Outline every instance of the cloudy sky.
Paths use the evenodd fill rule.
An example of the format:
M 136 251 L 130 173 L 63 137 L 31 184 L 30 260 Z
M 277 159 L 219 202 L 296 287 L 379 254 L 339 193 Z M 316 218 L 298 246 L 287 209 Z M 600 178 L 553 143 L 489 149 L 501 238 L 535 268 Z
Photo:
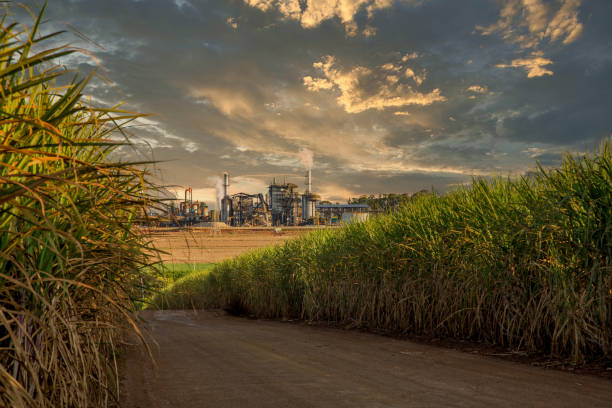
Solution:
M 302 186 L 304 169 L 298 156 L 301 149 L 314 152 L 313 187 L 326 198 L 341 201 L 360 194 L 416 191 L 433 187 L 442 192 L 475 176 L 518 175 L 534 168 L 535 160 L 546 166 L 558 164 L 563 151 L 584 152 L 612 133 L 612 0 L 77 0 L 50 0 L 44 30 L 69 29 L 64 39 L 92 54 L 67 58 L 63 64 L 87 72 L 97 68 L 112 81 L 112 87 L 97 79 L 87 91 L 97 105 L 126 101 L 129 108 L 156 114 L 140 122 L 132 132 L 143 153 L 165 162 L 158 165 L 160 179 L 167 184 L 194 187 L 194 198 L 215 202 L 214 178 L 226 170 L 232 175 L 232 192 L 261 192 L 273 177 L 284 177 Z M 25 1 L 34 11 L 41 1 Z

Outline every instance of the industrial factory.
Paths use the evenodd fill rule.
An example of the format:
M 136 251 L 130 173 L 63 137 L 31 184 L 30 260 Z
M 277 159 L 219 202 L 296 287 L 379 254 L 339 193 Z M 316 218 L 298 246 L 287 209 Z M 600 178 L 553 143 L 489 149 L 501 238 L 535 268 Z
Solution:
M 218 210 L 209 210 L 206 203 L 198 201 L 193 201 L 191 188 L 185 189 L 183 201 L 176 200 L 169 205 L 164 224 L 181 225 L 202 225 L 219 222 L 234 227 L 322 225 L 331 225 L 355 219 L 363 220 L 367 217 L 369 208 L 364 204 L 334 204 L 328 203 L 322 204 L 320 196 L 312 191 L 312 174 L 310 168 L 305 175 L 305 190 L 300 193 L 298 185 L 273 178 L 266 193 L 253 194 L 241 193 L 230 194 L 230 176 L 226 171 L 223 175 L 222 193 L 217 205 Z

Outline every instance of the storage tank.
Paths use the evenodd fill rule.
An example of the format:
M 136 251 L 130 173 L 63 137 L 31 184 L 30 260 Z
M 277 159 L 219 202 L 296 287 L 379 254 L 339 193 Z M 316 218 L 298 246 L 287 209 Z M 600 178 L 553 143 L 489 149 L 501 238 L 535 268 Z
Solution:
M 307 221 L 314 218 L 316 215 L 316 202 L 320 200 L 320 196 L 317 194 L 310 193 L 306 193 L 302 195 L 302 220 Z
M 209 211 L 207 205 L 204 203 L 200 203 L 199 208 L 200 216 L 203 217 L 208 217 L 209 213 Z

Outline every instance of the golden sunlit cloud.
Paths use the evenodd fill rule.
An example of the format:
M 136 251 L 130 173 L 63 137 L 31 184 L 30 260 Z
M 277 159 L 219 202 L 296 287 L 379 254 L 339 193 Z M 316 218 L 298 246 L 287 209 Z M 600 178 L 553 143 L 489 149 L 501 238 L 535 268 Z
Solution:
M 376 35 L 377 31 L 377 30 L 375 27 L 371 26 L 366 26 L 363 31 L 362 34 L 366 37 L 372 37 Z
M 578 9 L 582 0 L 562 0 L 553 4 L 544 2 L 540 0 L 507 0 L 502 8 L 499 20 L 489 27 L 477 26 L 476 29 L 484 35 L 489 35 L 499 32 L 506 41 L 519 44 L 524 48 L 537 48 L 545 38 L 553 42 L 561 40 L 563 44 L 568 44 L 576 40 L 581 34 L 583 27 L 578 18 Z M 554 4 L 560 4 L 556 8 Z
M 404 55 L 402 58 L 402 62 L 407 62 L 407 61 L 419 58 L 419 54 L 415 52 L 411 53 L 409 53 Z
M 304 1 L 296 0 L 243 0 L 249 5 L 264 11 L 268 11 L 272 9 L 278 10 L 284 18 L 298 20 L 303 28 L 313 28 L 319 26 L 323 21 L 335 18 L 339 18 L 343 25 L 348 36 L 353 36 L 357 35 L 359 31 L 355 16 L 362 9 L 366 10 L 368 18 L 372 17 L 374 11 L 390 7 L 396 0 L 308 0 Z M 367 25 L 362 32 L 364 36 L 370 37 L 376 34 L 376 28 Z M 412 4 L 420 4 L 422 0 L 399 0 L 405 3 Z
M 420 75 L 415 73 L 411 68 L 406 68 L 405 72 L 405 76 L 409 78 L 412 78 L 419 86 L 426 78 L 426 71 L 423 71 Z
M 302 81 L 309 91 L 329 90 L 333 88 L 334 84 L 330 81 L 324 78 L 313 78 L 310 76 L 305 76 Z
M 310 76 L 304 76 L 303 82 L 307 89 L 314 92 L 324 90 L 337 90 L 340 94 L 337 98 L 338 104 L 342 106 L 347 113 L 359 113 L 370 109 L 383 110 L 387 108 L 413 105 L 426 106 L 438 102 L 443 102 L 447 100 L 437 88 L 427 93 L 423 93 L 416 90 L 410 85 L 400 81 L 399 77 L 393 74 L 389 75 L 388 71 L 396 71 L 396 65 L 389 63 L 384 64 L 377 69 L 372 69 L 361 66 L 357 66 L 347 71 L 336 67 L 336 59 L 332 56 L 327 56 L 312 65 L 322 73 L 324 78 L 314 78 Z M 406 77 L 411 78 L 417 87 L 425 80 L 425 72 L 417 76 L 411 68 L 405 68 Z
M 555 2 L 545 2 L 541 0 L 506 0 L 500 12 L 500 17 L 497 22 L 487 27 L 477 26 L 476 30 L 485 36 L 499 33 L 506 42 L 518 44 L 524 49 L 531 49 L 533 57 L 516 59 L 510 64 L 500 64 L 496 66 L 501 68 L 514 67 L 522 67 L 526 69 L 528 78 L 531 78 L 554 74 L 551 70 L 543 67 L 553 62 L 543 57 L 543 53 L 540 48 L 545 42 L 554 43 L 559 41 L 564 45 L 570 44 L 578 39 L 583 30 L 583 25 L 579 20 L 579 8 L 582 0 L 562 0 Z
M 349 165 L 353 170 L 358 171 L 384 172 L 392 174 L 397 174 L 420 173 L 429 174 L 433 173 L 438 174 L 456 175 L 465 176 L 492 176 L 496 174 L 495 171 L 491 171 L 480 169 L 476 169 L 465 166 L 459 167 L 439 165 L 421 165 L 413 163 L 409 161 L 387 161 L 375 163 L 353 163 Z
M 226 21 L 226 23 L 232 27 L 233 29 L 237 29 L 238 28 L 238 24 L 237 19 L 232 17 L 228 17 Z
M 469 87 L 468 86 L 467 91 L 480 94 L 485 94 L 488 90 L 487 86 L 473 85 Z
M 550 60 L 542 57 L 537 56 L 533 56 L 533 57 L 517 59 L 513 60 L 510 64 L 499 64 L 495 66 L 499 68 L 521 67 L 527 71 L 527 77 L 530 78 L 539 77 L 549 75 L 553 75 L 553 71 L 546 68 L 545 67 L 554 63 Z
M 562 39 L 563 44 L 566 45 L 576 40 L 581 34 L 583 30 L 583 26 L 578 19 L 578 7 L 580 6 L 581 0 L 566 0 L 563 4 L 558 13 L 554 17 L 546 29 L 545 36 L 549 37 L 552 41 L 557 41 Z

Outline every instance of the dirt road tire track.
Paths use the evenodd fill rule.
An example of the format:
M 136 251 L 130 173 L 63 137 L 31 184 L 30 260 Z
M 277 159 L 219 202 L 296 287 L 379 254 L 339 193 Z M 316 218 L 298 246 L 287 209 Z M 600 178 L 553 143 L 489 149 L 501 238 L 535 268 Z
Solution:
M 154 352 L 158 367 L 154 368 L 143 351 L 135 347 L 128 349 L 123 363 L 122 404 L 125 408 L 258 407 L 424 407 L 612 407 L 612 380 L 548 370 L 457 351 L 364 333 L 276 322 L 244 319 L 209 311 L 147 311 L 142 314 L 158 344 Z

